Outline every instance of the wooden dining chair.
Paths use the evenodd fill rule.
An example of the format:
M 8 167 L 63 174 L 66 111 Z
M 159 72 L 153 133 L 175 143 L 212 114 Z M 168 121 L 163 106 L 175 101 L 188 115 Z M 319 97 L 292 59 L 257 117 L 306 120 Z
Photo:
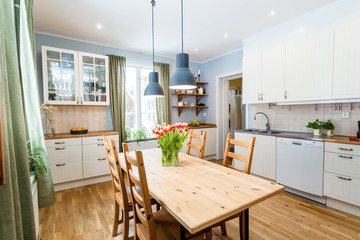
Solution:
M 248 174 L 250 174 L 253 154 L 255 142 L 255 137 L 251 137 L 249 141 L 250 142 L 246 142 L 238 140 L 232 139 L 232 135 L 230 132 L 227 136 L 226 144 L 225 149 L 223 161 L 223 166 Z M 226 226 L 225 222 L 234 218 L 240 217 L 239 218 L 239 225 L 240 235 L 241 239 L 245 239 L 245 216 L 244 212 L 243 212 L 238 215 L 232 217 L 232 218 L 228 219 L 220 224 L 221 228 L 222 235 L 226 235 Z M 246 156 L 241 155 L 231 152 L 230 153 L 230 148 L 231 144 L 232 144 L 245 148 L 247 148 L 247 152 Z M 229 158 L 238 160 L 244 162 L 245 165 L 244 170 L 239 169 L 232 166 L 233 165 L 229 163 Z
M 187 145 L 186 154 L 191 155 L 190 153 L 191 149 L 195 149 L 199 151 L 199 158 L 203 159 L 205 148 L 206 139 L 207 131 L 203 131 L 203 134 L 201 135 L 195 134 L 193 133 L 193 129 L 191 129 L 189 135 L 189 137 Z M 192 143 L 192 138 L 200 139 L 201 143 L 201 145 L 199 146 Z
M 132 201 L 134 212 L 134 239 L 149 240 L 167 240 L 180 239 L 180 223 L 163 208 L 160 210 L 153 213 L 151 206 L 149 190 L 145 170 L 142 153 L 141 151 L 135 151 L 136 158 L 131 157 L 124 149 L 124 153 L 131 193 Z M 211 229 L 208 229 L 193 235 L 186 231 L 185 235 L 187 239 L 197 240 L 210 239 L 212 238 L 212 233 Z M 136 187 L 140 187 L 140 191 L 136 191 Z M 139 210 L 144 208 L 144 212 Z

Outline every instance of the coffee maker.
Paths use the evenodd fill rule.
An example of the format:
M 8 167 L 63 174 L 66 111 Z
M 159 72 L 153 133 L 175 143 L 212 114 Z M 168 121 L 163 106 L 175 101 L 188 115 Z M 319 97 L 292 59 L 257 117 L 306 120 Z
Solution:
M 357 138 L 360 138 L 360 121 L 358 121 L 358 127 Z

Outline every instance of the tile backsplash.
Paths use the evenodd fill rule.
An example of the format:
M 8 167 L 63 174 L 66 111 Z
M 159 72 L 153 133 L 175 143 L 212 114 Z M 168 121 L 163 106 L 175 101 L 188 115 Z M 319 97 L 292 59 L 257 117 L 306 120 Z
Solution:
M 312 132 L 312 129 L 306 128 L 307 123 L 318 119 L 321 121 L 331 120 L 335 126 L 335 134 L 340 135 L 355 136 L 358 130 L 358 121 L 360 121 L 360 103 L 353 103 L 351 108 L 351 103 L 344 103 L 342 104 L 333 104 L 301 105 L 281 106 L 272 106 L 270 107 L 266 104 L 252 105 L 250 120 L 250 127 L 262 129 L 265 129 L 266 117 L 259 115 L 257 116 L 257 120 L 253 120 L 253 117 L 256 112 L 263 112 L 269 116 L 271 129 L 276 130 L 280 130 L 304 132 Z M 342 117 L 342 112 L 349 112 L 349 119 L 343 119 Z

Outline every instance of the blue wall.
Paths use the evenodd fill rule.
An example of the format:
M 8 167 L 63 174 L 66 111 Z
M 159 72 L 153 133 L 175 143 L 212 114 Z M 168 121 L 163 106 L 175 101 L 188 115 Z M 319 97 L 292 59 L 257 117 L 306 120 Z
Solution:
M 67 49 L 77 51 L 87 52 L 96 54 L 111 55 L 117 55 L 126 57 L 127 59 L 145 61 L 152 62 L 152 57 L 151 55 L 134 52 L 121 49 L 104 46 L 99 45 L 80 41 L 57 37 L 37 33 L 35 34 L 36 50 L 37 64 L 38 80 L 39 90 L 41 102 L 43 102 L 43 92 L 42 69 L 42 65 L 41 46 L 47 46 Z M 182 113 L 181 117 L 178 117 L 177 110 L 173 108 L 172 113 L 172 118 L 173 122 L 188 122 L 196 118 L 195 111 L 190 110 L 186 110 Z M 170 64 L 170 72 L 172 73 L 176 68 L 176 64 L 175 59 L 160 57 L 155 56 L 155 61 Z M 110 131 L 112 128 L 111 118 L 110 111 L 110 107 L 107 107 L 107 127 Z M 197 72 L 200 67 L 199 63 L 190 62 L 190 68 L 193 73 Z M 176 96 L 172 96 L 172 101 L 173 105 L 177 104 L 177 100 Z M 192 101 L 188 98 L 188 102 Z M 192 100 L 195 102 L 195 99 Z
M 207 112 L 206 121 L 210 123 L 216 123 L 216 90 L 217 92 L 216 85 L 216 77 L 220 75 L 232 72 L 239 70 L 242 70 L 243 57 L 243 53 L 242 49 L 237 51 L 233 52 L 223 56 L 210 61 L 206 62 L 201 65 L 201 70 L 202 74 L 201 75 L 202 81 L 206 81 L 209 82 L 209 86 L 207 88 L 207 92 L 210 96 L 206 104 L 210 107 L 205 111 Z

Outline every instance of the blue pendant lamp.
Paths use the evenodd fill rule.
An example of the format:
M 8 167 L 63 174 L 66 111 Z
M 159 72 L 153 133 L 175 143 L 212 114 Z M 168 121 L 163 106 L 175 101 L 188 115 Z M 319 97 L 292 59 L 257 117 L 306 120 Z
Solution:
M 196 88 L 196 85 L 194 77 L 189 68 L 189 55 L 183 51 L 183 0 L 181 0 L 181 25 L 182 47 L 182 53 L 177 54 L 176 59 L 176 68 L 177 68 L 175 72 L 171 78 L 169 86 L 170 89 L 192 89 Z
M 153 0 L 151 1 L 152 7 L 152 40 L 153 60 L 153 71 L 149 73 L 149 83 L 145 89 L 144 94 L 144 96 L 153 97 L 164 97 L 164 92 L 162 88 L 159 83 L 158 72 L 155 72 L 154 69 L 154 13 L 155 1 Z

